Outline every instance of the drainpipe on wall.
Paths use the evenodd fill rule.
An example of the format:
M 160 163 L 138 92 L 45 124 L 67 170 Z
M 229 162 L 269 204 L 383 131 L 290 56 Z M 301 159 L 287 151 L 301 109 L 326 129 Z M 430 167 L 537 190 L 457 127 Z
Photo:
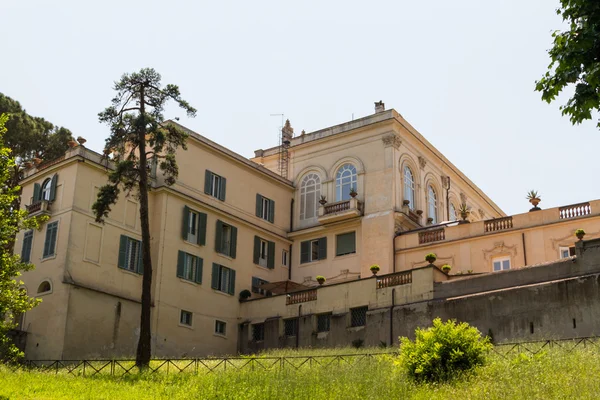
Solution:
M 392 304 L 390 308 L 390 346 L 394 345 L 393 344 L 393 312 L 395 304 L 395 288 L 393 288 L 392 291 Z
M 292 272 L 292 244 L 289 245 L 288 264 L 288 280 L 291 280 Z M 293 230 L 294 209 L 294 200 L 292 197 L 291 201 L 290 218 L 290 232 L 294 231 Z
M 524 266 L 527 266 L 526 246 L 525 245 L 525 235 L 523 231 L 522 233 L 522 238 L 523 252 L 524 262 Z
M 302 305 L 299 305 L 298 318 L 298 320 L 296 332 L 296 349 L 300 348 L 299 347 L 300 326 L 300 325 L 302 313 Z
M 451 184 L 450 178 L 451 177 L 447 176 L 447 186 L 446 191 L 447 189 L 446 197 L 447 215 L 447 220 L 450 220 L 450 214 L 449 210 L 450 210 L 449 196 L 449 192 Z

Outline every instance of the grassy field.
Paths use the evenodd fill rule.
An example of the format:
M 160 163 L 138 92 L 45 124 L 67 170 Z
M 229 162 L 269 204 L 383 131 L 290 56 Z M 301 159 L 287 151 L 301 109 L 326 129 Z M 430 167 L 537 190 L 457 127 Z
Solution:
M 458 377 L 452 382 L 437 385 L 414 383 L 407 377 L 393 354 L 373 359 L 364 359 L 333 366 L 306 366 L 296 371 L 291 368 L 280 370 L 256 370 L 247 369 L 214 373 L 152 374 L 127 376 L 120 378 L 105 376 L 86 377 L 40 372 L 12 372 L 0 366 L 0 399 L 171 399 L 388 399 L 596 399 L 600 397 L 600 349 L 586 348 L 567 349 L 556 347 L 546 349 L 535 355 L 513 352 L 506 358 L 491 352 L 487 365 L 479 368 L 469 375 Z M 278 351 L 269 353 L 264 356 L 323 355 L 357 353 L 355 349 L 337 349 L 332 351 Z M 358 352 L 381 352 L 381 349 L 363 349 Z

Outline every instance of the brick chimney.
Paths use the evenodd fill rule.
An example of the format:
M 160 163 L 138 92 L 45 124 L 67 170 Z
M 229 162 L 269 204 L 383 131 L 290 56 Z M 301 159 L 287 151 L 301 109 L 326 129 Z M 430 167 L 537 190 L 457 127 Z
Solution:
M 375 113 L 379 113 L 385 111 L 385 104 L 380 100 L 379 102 L 375 102 Z

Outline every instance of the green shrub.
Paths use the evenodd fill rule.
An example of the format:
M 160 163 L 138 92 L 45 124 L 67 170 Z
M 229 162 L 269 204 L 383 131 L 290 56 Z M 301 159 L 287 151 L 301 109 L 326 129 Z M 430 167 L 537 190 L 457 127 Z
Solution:
M 425 256 L 425 260 L 431 263 L 435 262 L 437 258 L 436 254 L 434 253 L 429 253 Z
M 484 364 L 486 354 L 492 347 L 488 337 L 483 338 L 478 329 L 466 323 L 457 323 L 453 320 L 443 323 L 439 317 L 433 321 L 433 327 L 422 329 L 418 328 L 415 332 L 416 338 L 414 342 L 405 337 L 401 338 L 401 357 L 402 363 L 407 369 L 408 375 L 420 381 L 438 382 L 448 380 L 460 372 L 469 370 L 478 365 Z
M 585 231 L 582 229 L 578 229 L 575 231 L 575 235 L 581 235 L 579 234 L 585 235 Z

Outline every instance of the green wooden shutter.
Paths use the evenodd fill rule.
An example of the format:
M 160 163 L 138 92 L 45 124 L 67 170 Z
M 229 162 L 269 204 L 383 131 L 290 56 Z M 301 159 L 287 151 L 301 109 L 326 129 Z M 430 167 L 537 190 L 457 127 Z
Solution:
M 49 201 L 54 201 L 56 197 L 56 192 L 58 175 L 56 173 L 52 178 L 51 182 L 50 195 Z
M 221 201 L 225 201 L 226 195 L 226 178 L 222 177 L 221 178 L 221 182 L 220 189 L 219 198 Z
M 33 198 L 33 202 L 39 201 L 41 198 L 41 186 L 39 183 L 35 183 L 34 186 Z
M 207 194 L 211 195 L 212 177 L 212 175 L 211 171 L 207 170 L 205 170 L 205 181 L 204 190 L 205 194 Z
M 43 253 L 43 257 L 49 257 L 55 255 L 55 250 L 57 235 L 57 229 L 58 225 L 56 221 L 52 223 L 47 225 L 47 228 L 45 240 Z
M 260 283 L 260 279 L 256 277 L 252 277 L 252 288 L 251 286 L 252 292 L 257 293 L 259 292 L 258 287 Z
M 268 218 L 269 222 L 273 223 L 274 221 L 275 206 L 275 202 L 273 200 L 269 200 L 270 207 L 269 208 L 269 213 Z
M 183 212 L 182 231 L 182 236 L 183 240 L 187 240 L 188 239 L 189 227 L 190 213 L 190 209 L 188 206 L 184 206 Z
M 126 257 L 127 243 L 128 239 L 125 235 L 121 235 L 120 238 L 120 242 L 118 260 L 118 267 L 121 268 L 125 269 L 126 267 Z
M 205 213 L 198 213 L 198 221 L 197 244 L 201 245 L 205 245 L 206 244 L 206 240 L 207 218 L 207 214 Z
M 142 242 L 137 240 L 139 248 L 139 252 L 138 259 L 137 268 L 136 272 L 143 275 L 144 271 L 143 256 Z
M 268 261 L 267 265 L 269 269 L 274 269 L 275 263 L 275 243 L 269 241 L 268 244 Z
M 234 295 L 235 291 L 235 285 L 236 271 L 232 269 L 230 269 L 229 272 L 229 283 L 228 292 L 230 295 Z
M 232 226 L 231 227 L 231 242 L 230 257 L 234 259 L 236 258 L 237 238 L 237 228 Z
M 306 263 L 310 261 L 310 241 L 303 241 L 305 242 L 301 242 L 301 263 Z
M 214 263 L 213 263 L 212 267 L 211 286 L 212 289 L 218 289 L 219 279 L 220 266 L 218 264 Z
M 196 257 L 196 283 L 200 284 L 202 283 L 203 263 L 203 259 L 199 257 Z
M 31 259 L 31 252 L 33 236 L 33 231 L 29 231 L 25 232 L 23 241 L 23 245 L 21 255 L 21 262 L 25 263 L 29 263 Z
M 176 273 L 177 277 L 182 278 L 184 278 L 184 269 L 185 263 L 186 253 L 180 250 L 178 252 L 177 269 Z
M 259 264 L 260 246 L 260 238 L 257 236 L 255 236 L 254 239 L 254 244 L 253 263 L 255 264 Z
M 262 203 L 262 197 L 260 194 L 256 194 L 256 216 L 260 218 L 262 217 L 262 208 L 263 210 Z
M 223 223 L 221 220 L 217 220 L 216 226 L 215 243 L 215 251 L 219 253 L 222 253 L 222 229 Z
M 328 238 L 324 237 L 318 239 L 318 254 L 319 260 L 326 259 L 327 257 L 327 239 Z
M 336 254 L 337 256 L 341 255 L 350 254 L 355 252 L 355 232 L 351 232 L 343 234 L 336 236 Z

